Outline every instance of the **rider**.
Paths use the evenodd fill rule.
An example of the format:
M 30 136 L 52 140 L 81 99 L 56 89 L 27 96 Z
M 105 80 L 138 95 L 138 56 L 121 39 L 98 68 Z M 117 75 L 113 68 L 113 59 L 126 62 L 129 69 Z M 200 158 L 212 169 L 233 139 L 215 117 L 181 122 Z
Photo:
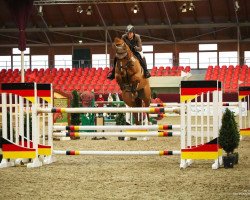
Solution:
M 142 58 L 141 54 L 140 53 L 142 50 L 142 43 L 140 37 L 140 35 L 136 34 L 135 35 L 135 30 L 134 26 L 130 25 L 129 24 L 126 28 L 125 33 L 127 34 L 122 35 L 122 38 L 126 43 L 129 47 L 130 49 L 137 58 L 139 61 L 144 71 L 144 74 L 145 78 L 149 78 L 151 76 L 147 68 L 146 61 L 144 57 Z M 113 80 L 115 77 L 115 68 L 117 60 L 115 56 L 114 62 L 114 66 L 111 72 L 107 77 L 108 79 Z

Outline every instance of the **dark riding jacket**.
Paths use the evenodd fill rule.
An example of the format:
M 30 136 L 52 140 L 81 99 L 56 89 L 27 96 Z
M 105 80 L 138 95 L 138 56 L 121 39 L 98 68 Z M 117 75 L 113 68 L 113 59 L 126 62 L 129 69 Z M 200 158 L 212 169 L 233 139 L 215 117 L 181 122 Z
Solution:
M 132 52 L 141 52 L 142 50 L 142 42 L 140 36 L 141 35 L 135 34 L 134 35 L 132 40 L 129 40 L 128 36 L 126 35 L 128 34 L 124 34 L 123 36 L 122 34 L 122 38 L 130 48 Z

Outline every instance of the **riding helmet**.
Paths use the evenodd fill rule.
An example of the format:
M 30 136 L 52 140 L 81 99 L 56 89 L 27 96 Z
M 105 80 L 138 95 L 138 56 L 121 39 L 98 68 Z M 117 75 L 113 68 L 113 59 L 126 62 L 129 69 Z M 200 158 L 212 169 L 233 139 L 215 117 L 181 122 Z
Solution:
M 129 24 L 126 28 L 125 32 L 127 33 L 132 32 L 133 32 L 134 34 L 135 30 L 134 26 L 130 25 Z

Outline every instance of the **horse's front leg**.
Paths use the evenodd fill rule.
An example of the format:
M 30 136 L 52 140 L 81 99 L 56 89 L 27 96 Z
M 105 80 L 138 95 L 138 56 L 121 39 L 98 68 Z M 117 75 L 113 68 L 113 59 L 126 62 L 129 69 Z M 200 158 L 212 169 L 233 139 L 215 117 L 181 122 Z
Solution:
M 139 86 L 140 88 L 141 78 L 140 76 L 142 75 L 140 73 L 136 73 L 132 76 L 131 81 L 132 83 L 134 88 L 136 91 L 140 89 Z
M 139 83 L 137 80 L 135 83 L 134 81 L 131 85 L 131 92 L 134 98 L 137 98 L 138 96 L 138 91 L 137 93 Z
M 132 88 L 135 92 L 136 91 L 138 90 L 139 82 L 140 81 L 135 81 L 134 83 L 133 81 Z
M 122 79 L 120 75 L 116 75 L 115 77 L 116 81 L 122 91 L 124 88 L 124 84 L 122 83 Z

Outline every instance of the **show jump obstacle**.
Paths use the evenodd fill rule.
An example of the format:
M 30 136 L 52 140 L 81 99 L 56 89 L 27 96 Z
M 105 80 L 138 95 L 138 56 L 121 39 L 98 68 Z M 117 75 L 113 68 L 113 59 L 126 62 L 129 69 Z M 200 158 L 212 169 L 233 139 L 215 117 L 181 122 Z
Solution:
M 182 81 L 180 90 L 181 102 L 179 106 L 166 107 L 162 108 L 125 108 L 121 107 L 111 108 L 53 108 L 53 93 L 51 84 L 22 83 L 2 84 L 1 92 L 2 102 L 2 122 L 3 136 L 1 139 L 3 158 L 0 167 L 14 166 L 17 161 L 21 159 L 32 159 L 26 167 L 38 167 L 44 164 L 48 164 L 53 163 L 53 154 L 68 155 L 166 155 L 181 155 L 180 167 L 185 168 L 191 164 L 192 160 L 203 159 L 216 160 L 211 168 L 216 169 L 220 166 L 220 158 L 223 152 L 219 147 L 217 139 L 222 115 L 222 98 L 221 83 L 217 81 Z M 61 132 L 57 132 L 53 135 L 60 136 L 153 136 L 164 137 L 179 136 L 181 145 L 179 150 L 144 151 L 86 151 L 64 150 L 54 150 L 52 138 L 53 131 L 61 131 L 66 129 L 69 133 Z M 177 125 L 109 126 L 53 126 L 53 122 L 52 113 L 101 113 L 105 112 L 112 113 L 143 112 L 157 114 L 167 112 L 180 112 L 181 124 Z M 202 108 L 207 108 L 208 112 L 204 113 L 203 109 L 201 109 L 201 115 L 193 117 L 190 115 L 192 109 L 199 105 Z M 86 130 L 105 131 L 106 132 L 78 132 L 82 130 Z M 32 130 L 29 129 L 31 124 L 30 117 L 32 120 Z M 44 140 L 47 134 L 49 140 Z M 7 117 L 9 112 L 9 124 Z M 199 120 L 200 126 L 197 126 Z
M 239 114 L 239 122 L 240 130 L 240 134 L 242 137 L 245 136 L 250 136 L 250 117 L 248 121 L 247 120 L 248 112 L 243 118 L 242 114 L 242 110 L 241 108 Z M 242 106 L 242 103 L 244 102 L 248 103 L 247 104 L 248 111 L 250 104 L 250 87 L 239 87 L 239 105 L 240 109 Z
M 21 159 L 32 159 L 32 162 L 28 163 L 26 167 L 38 167 L 42 165 L 42 163 L 46 164 L 52 163 L 52 131 L 51 127 L 53 126 L 53 118 L 51 113 L 47 114 L 38 115 L 37 110 L 38 106 L 42 108 L 53 106 L 52 89 L 50 84 L 20 83 L 12 83 L 10 84 L 2 84 L 1 88 L 2 106 L 2 133 L 1 142 L 3 158 L 0 167 L 5 167 L 14 166 L 17 161 Z M 45 132 L 48 136 L 47 145 L 45 138 Z M 46 131 L 45 129 L 46 117 L 48 123 Z M 7 123 L 7 113 L 9 113 L 9 123 Z M 42 132 L 40 135 L 40 127 L 42 127 Z M 15 122 L 15 129 L 13 126 L 13 122 Z M 32 123 L 32 131 L 30 129 Z

